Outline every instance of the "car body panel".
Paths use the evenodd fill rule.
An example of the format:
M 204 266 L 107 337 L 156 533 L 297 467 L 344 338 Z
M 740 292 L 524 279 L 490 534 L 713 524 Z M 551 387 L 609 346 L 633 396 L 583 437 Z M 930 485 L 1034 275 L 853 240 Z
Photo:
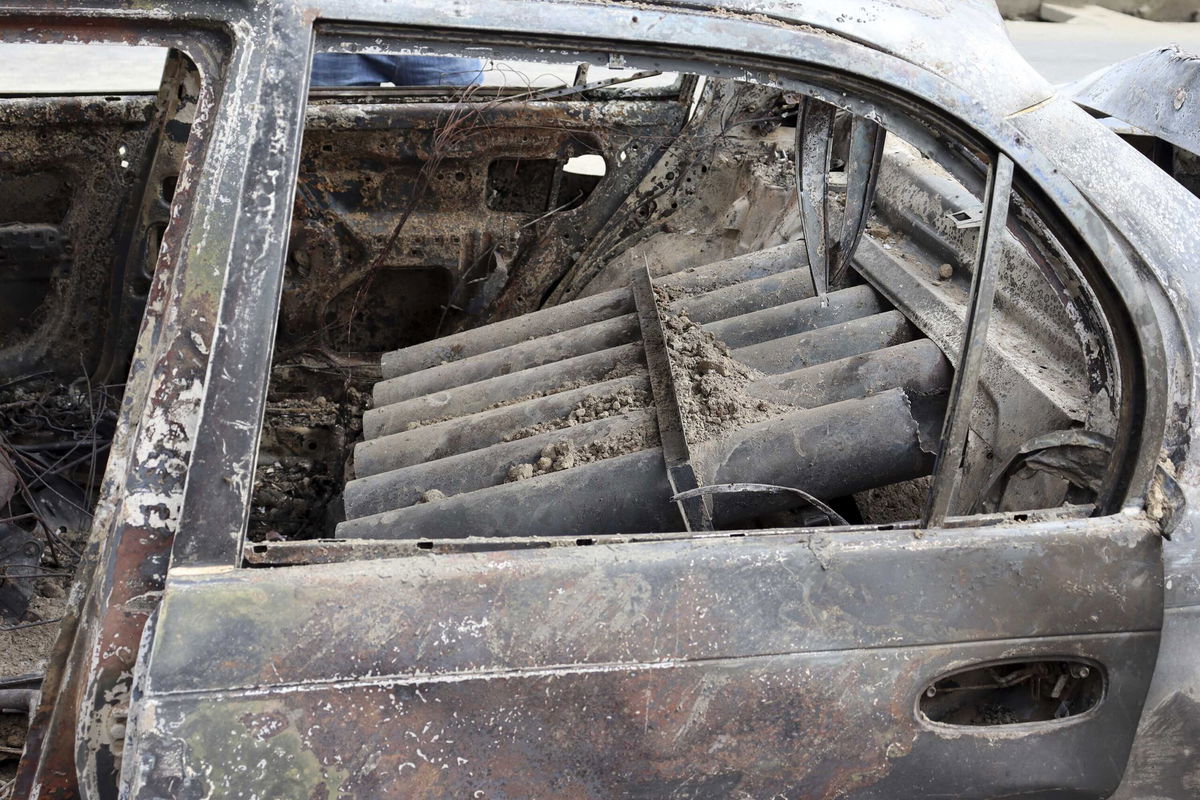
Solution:
M 96 568 L 88 593 L 78 587 L 79 636 L 67 631 L 53 687 L 70 685 L 83 696 L 47 696 L 38 717 L 53 746 L 31 749 L 20 780 L 32 797 L 114 797 L 119 744 L 112 728 L 131 691 L 136 692 L 126 794 L 253 793 L 256 783 L 213 771 L 233 758 L 247 765 L 270 756 L 256 786 L 288 796 L 334 796 L 339 785 L 370 791 L 456 796 L 465 787 L 457 759 L 486 760 L 484 737 L 500 743 L 492 789 L 502 797 L 557 791 L 572 796 L 728 796 L 738 786 L 796 796 L 896 796 L 931 781 L 951 794 L 1098 797 L 1114 788 L 1148 676 L 1161 609 L 1159 546 L 1135 490 L 1127 513 L 1105 520 L 935 535 L 915 544 L 907 532 L 860 555 L 873 577 L 842 584 L 839 560 L 855 546 L 799 535 L 785 548 L 726 540 L 673 547 L 708 548 L 730 560 L 754 547 L 801 572 L 769 600 L 831 615 L 800 626 L 815 639 L 724 649 L 677 664 L 681 650 L 658 636 L 705 624 L 708 602 L 670 611 L 659 629 L 633 604 L 623 619 L 639 651 L 573 663 L 571 645 L 613 646 L 607 621 L 557 609 L 569 637 L 469 666 L 469 678 L 412 670 L 411 652 L 384 670 L 371 665 L 396 644 L 383 637 L 363 660 L 309 675 L 303 656 L 331 634 L 315 621 L 278 645 L 296 649 L 294 666 L 266 679 L 262 670 L 279 668 L 268 652 L 240 685 L 174 684 L 178 657 L 193 665 L 244 634 L 270 642 L 269 631 L 241 627 L 236 613 L 206 641 L 186 639 L 205 603 L 241 607 L 275 591 L 291 594 L 302 574 L 327 591 L 320 602 L 348 610 L 348 636 L 357 637 L 354 597 L 408 593 L 443 570 L 466 582 L 510 564 L 585 561 L 590 565 L 563 587 L 580 607 L 627 602 L 685 585 L 692 567 L 684 560 L 632 593 L 633 563 L 598 588 L 580 582 L 612 553 L 493 555 L 439 561 L 428 574 L 423 559 L 278 570 L 279 575 L 240 574 L 239 564 L 278 305 L 303 118 L 313 21 L 448 35 L 490 35 L 521 45 L 594 39 L 589 55 L 626 48 L 664 68 L 707 62 L 720 73 L 831 92 L 844 80 L 899 112 L 936 114 L 1007 153 L 1078 237 L 1096 253 L 1127 309 L 1149 384 L 1133 487 L 1143 487 L 1163 467 L 1193 496 L 1195 462 L 1189 450 L 1194 389 L 1190 348 L 1198 324 L 1189 272 L 1200 263 L 1195 198 L 1152 177 L 1153 167 L 1061 98 L 1010 50 L 995 10 L 985 0 L 705 5 L 541 2 L 533 19 L 527 3 L 508 0 L 392 3 L 333 1 L 321 3 L 129 3 L 0 8 L 9 39 L 28 39 L 27 21 L 73 29 L 69 36 L 139 39 L 138 26 L 214 27 L 229 39 L 228 57 L 207 63 L 208 90 L 177 206 L 188 214 L 170 229 L 141 339 L 93 542 Z M 912 689 L 958 665 L 1031 654 L 1088 655 L 1122 666 L 1106 710 L 1043 733 L 984 739 L 919 730 Z M 371 783 L 373 749 L 359 750 L 349 771 L 337 766 L 357 724 L 386 738 L 443 725 L 473 739 L 449 761 L 399 761 L 385 783 Z M 883 635 L 876 617 L 874 645 L 818 637 L 871 612 L 894 614 L 903 603 L 923 636 Z M 1194 579 L 1192 520 L 1176 519 L 1167 604 L 1188 606 L 1174 588 Z M 782 636 L 763 585 L 746 575 L 750 631 Z M 897 552 L 934 559 L 893 588 L 906 596 L 872 599 Z M 1078 737 L 1101 732 L 1108 762 L 1034 758 L 1029 743 L 1053 741 L 1048 752 L 1080 754 Z M 572 758 L 595 783 L 563 784 L 544 771 L 566 742 L 581 740 Z M 464 642 L 491 634 L 443 605 L 429 614 Z M 510 717 L 487 715 L 511 694 L 542 716 L 516 734 Z M 923 600 L 941 558 L 959 561 L 955 592 Z M 711 726 L 694 732 L 680 709 L 691 694 L 715 705 Z M 467 724 L 421 705 L 474 702 Z M 592 696 L 622 716 L 612 731 L 584 706 Z M 734 752 L 701 775 L 695 765 L 724 740 Z M 670 716 L 652 730 L 647 698 L 666 695 Z M 528 599 L 506 617 L 515 634 L 540 605 Z M 685 737 L 693 759 L 674 761 L 665 732 Z M 1129 203 L 1130 181 L 1154 189 L 1154 203 Z M 979 773 L 950 775 L 947 759 L 970 759 Z M 396 622 L 382 608 L 367 630 L 388 632 Z M 634 769 L 621 771 L 632 737 L 642 746 Z M 790 762 L 821 758 L 797 783 Z M 1085 527 L 1060 540 L 1037 537 L 1076 523 Z M 356 568 L 371 578 L 350 586 L 338 581 Z M 351 725 L 330 741 L 315 726 Z M 199 723 L 190 746 L 174 733 Z M 825 714 L 836 703 L 851 709 L 842 720 Z M 732 636 L 744 622 L 730 618 L 722 631 Z M 743 719 L 763 699 L 765 716 Z M 762 740 L 796 742 L 763 751 Z M 713 607 L 730 614 L 737 596 Z M 61 748 L 79 737 L 73 758 Z

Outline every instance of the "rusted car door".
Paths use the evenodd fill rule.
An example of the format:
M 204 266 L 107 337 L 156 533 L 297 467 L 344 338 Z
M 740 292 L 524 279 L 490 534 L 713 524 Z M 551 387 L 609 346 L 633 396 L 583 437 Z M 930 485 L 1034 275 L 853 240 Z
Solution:
M 242 268 L 219 292 L 223 324 L 238 335 L 214 341 L 209 390 L 171 572 L 141 640 L 144 650 L 114 657 L 105 668 L 136 680 L 123 750 L 106 741 L 104 753 L 118 753 L 127 797 L 878 797 L 1104 797 L 1119 781 L 1157 653 L 1163 601 L 1158 526 L 1136 513 L 1092 519 L 1055 513 L 978 517 L 922 532 L 861 528 L 553 539 L 554 533 L 520 542 L 321 543 L 275 555 L 270 547 L 239 549 L 233 466 L 253 469 L 255 433 L 238 423 L 260 412 L 268 361 L 245 358 L 274 332 L 274 319 L 241 311 L 262 308 L 259 275 Z M 283 194 L 278 175 L 297 164 L 274 150 L 271 175 L 237 176 Z M 263 230 L 281 232 L 286 214 L 272 204 Z M 281 287 L 282 243 L 266 256 Z M 199 222 L 228 220 L 218 208 Z
M 823 534 L 788 533 L 650 542 L 613 542 L 494 552 L 423 552 L 408 557 L 173 576 L 154 628 L 138 720 L 130 796 L 550 797 L 1104 797 L 1118 782 L 1154 662 L 1160 616 L 1158 536 L 1149 525 L 1128 520 L 1047 521 L 1034 524 L 934 531 L 917 540 L 908 531 Z M 984 687 L 936 721 L 939 693 Z M 1042 712 L 1029 712 L 1018 698 L 1040 695 Z

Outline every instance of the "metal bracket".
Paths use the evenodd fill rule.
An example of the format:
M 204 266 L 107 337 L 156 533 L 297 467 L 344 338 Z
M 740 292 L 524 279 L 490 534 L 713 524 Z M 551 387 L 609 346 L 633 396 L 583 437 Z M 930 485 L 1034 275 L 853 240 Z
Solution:
M 814 98 L 805 98 L 800 103 L 797 122 L 796 165 L 802 225 L 814 283 L 818 295 L 823 295 L 839 283 L 847 270 L 868 220 L 880 170 L 886 131 L 875 120 L 856 116 L 851 121 L 845 190 L 845 208 L 840 223 L 840 231 L 834 231 L 829 212 L 829 170 L 835 132 L 836 107 Z
M 697 489 L 701 485 L 691 462 L 691 456 L 684 429 L 664 331 L 648 267 L 631 269 L 630 283 L 642 336 L 642 341 L 657 418 L 660 439 L 668 477 L 674 496 Z M 700 495 L 689 495 L 676 501 L 687 531 L 712 530 L 712 515 L 710 501 Z
M 818 295 L 823 295 L 828 291 L 830 239 L 827 216 L 828 175 L 835 109 L 832 105 L 809 97 L 801 101 L 797 123 L 796 161 L 802 225 L 814 286 Z
M 1015 164 L 1004 153 L 998 153 L 990 170 L 984 199 L 985 203 L 958 367 L 954 375 L 931 486 L 921 521 L 921 528 L 939 527 L 943 524 L 954 502 L 965 449 L 969 423 L 979 383 L 998 274 L 1001 247 L 1006 230 Z
M 38 571 L 43 552 L 43 546 L 38 538 L 9 523 L 0 523 L 0 619 L 9 622 L 19 622 L 26 613 L 35 587 L 32 578 Z
M 978 204 L 956 211 L 947 213 L 946 217 L 950 219 L 955 225 L 956 229 L 971 229 L 981 227 L 983 223 L 984 209 L 982 204 Z

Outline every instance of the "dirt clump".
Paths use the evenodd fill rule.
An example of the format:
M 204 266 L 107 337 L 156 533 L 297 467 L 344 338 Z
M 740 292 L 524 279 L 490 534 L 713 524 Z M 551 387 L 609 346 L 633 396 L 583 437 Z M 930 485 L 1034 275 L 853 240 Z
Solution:
M 607 418 L 650 406 L 652 401 L 647 391 L 634 387 L 623 387 L 617 391 L 604 395 L 588 395 L 581 401 L 566 416 L 522 428 L 506 436 L 503 441 L 512 441 L 552 431 L 580 425 L 600 419 Z
M 888 524 L 915 520 L 921 517 L 931 480 L 928 476 L 859 492 L 854 495 L 855 502 L 860 511 L 864 524 Z
M 344 482 L 344 466 L 353 443 L 361 434 L 362 413 L 369 401 L 368 395 L 350 386 L 339 403 L 322 396 L 314 398 L 290 397 L 269 400 L 265 415 L 258 464 L 255 475 L 248 536 L 253 541 L 314 538 L 323 535 L 329 524 L 327 510 Z
M 666 309 L 667 296 L 656 289 L 676 391 L 686 437 L 690 444 L 706 441 L 728 433 L 735 429 L 786 413 L 791 407 L 753 397 L 747 390 L 751 383 L 763 375 L 733 358 L 728 347 L 684 314 L 676 314 Z
M 578 445 L 569 440 L 562 439 L 543 448 L 538 458 L 531 463 L 518 463 L 509 468 L 506 482 L 515 482 L 651 448 L 660 445 L 657 430 L 653 424 L 648 423 L 621 433 L 614 433 L 583 445 Z
M 533 464 L 529 463 L 519 463 L 514 465 L 509 469 L 506 482 L 510 483 L 528 479 L 534 477 L 535 473 L 535 468 Z

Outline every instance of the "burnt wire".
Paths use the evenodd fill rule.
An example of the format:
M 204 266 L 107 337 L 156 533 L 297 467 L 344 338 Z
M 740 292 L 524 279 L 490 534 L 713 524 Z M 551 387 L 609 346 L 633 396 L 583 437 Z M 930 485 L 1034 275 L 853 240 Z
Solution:
M 52 618 L 54 619 L 36 621 L 0 627 L 0 632 L 6 632 L 47 625 L 56 624 L 62 621 L 65 617 Z

